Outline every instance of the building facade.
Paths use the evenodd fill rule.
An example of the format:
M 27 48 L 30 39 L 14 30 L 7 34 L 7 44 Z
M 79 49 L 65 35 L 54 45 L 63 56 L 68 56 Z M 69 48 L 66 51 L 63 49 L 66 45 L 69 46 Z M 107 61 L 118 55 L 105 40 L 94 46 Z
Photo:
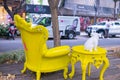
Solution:
M 89 16 L 93 16 L 97 15 L 99 17 L 113 17 L 114 13 L 114 1 L 112 0 L 65 0 L 65 3 L 63 13 L 65 15 L 76 15 Z M 120 2 L 117 2 L 116 11 L 116 15 L 118 13 L 119 3 Z M 70 13 L 67 13 L 68 12 Z
M 63 8 L 60 9 L 60 15 L 65 15 L 78 16 L 80 17 L 81 29 L 83 31 L 85 30 L 87 26 L 91 24 L 96 24 L 94 23 L 99 22 L 105 20 L 109 18 L 109 19 L 113 19 L 114 17 L 114 1 L 112 0 L 64 0 L 65 2 Z M 119 3 L 120 3 L 118 0 L 116 7 L 116 9 L 115 13 L 118 14 L 119 14 Z

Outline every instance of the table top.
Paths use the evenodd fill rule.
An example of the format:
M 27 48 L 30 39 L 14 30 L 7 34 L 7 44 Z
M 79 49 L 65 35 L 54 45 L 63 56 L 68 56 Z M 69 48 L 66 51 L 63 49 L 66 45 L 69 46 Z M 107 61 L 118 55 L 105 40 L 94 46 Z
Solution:
M 76 45 L 78 46 L 74 46 L 72 47 L 72 51 L 73 51 L 83 54 L 97 54 L 95 55 L 99 54 L 98 55 L 102 54 L 106 54 L 107 52 L 108 51 L 104 48 L 98 46 L 97 49 L 97 51 L 93 51 L 91 52 L 84 49 L 84 45 Z

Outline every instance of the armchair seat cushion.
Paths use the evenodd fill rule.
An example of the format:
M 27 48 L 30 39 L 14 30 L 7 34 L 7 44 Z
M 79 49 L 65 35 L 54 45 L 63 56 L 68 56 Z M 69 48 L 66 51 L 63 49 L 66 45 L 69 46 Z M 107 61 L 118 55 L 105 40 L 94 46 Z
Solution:
M 45 57 L 56 57 L 65 55 L 69 53 L 70 51 L 70 47 L 66 45 L 65 46 L 61 46 L 49 49 L 48 50 L 46 54 L 45 53 Z

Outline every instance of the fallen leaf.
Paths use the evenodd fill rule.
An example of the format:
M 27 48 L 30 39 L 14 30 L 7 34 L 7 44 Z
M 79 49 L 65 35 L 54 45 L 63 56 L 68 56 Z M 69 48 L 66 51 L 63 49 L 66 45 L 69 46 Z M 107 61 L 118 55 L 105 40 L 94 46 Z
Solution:
M 11 75 L 13 74 L 8 74 L 7 79 L 8 80 L 15 80 L 15 74 Z

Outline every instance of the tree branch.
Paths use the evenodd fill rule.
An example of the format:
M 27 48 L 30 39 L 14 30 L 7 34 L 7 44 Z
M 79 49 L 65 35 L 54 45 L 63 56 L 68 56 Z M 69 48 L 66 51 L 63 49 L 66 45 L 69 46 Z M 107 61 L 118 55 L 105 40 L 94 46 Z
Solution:
M 20 5 L 15 9 L 14 14 L 19 13 L 17 12 L 25 6 L 25 0 L 21 0 L 20 3 Z
M 5 11 L 6 9 L 8 13 L 11 17 L 13 21 L 13 15 L 12 11 L 8 8 L 7 1 L 8 0 L 3 0 L 3 5 L 5 9 Z

